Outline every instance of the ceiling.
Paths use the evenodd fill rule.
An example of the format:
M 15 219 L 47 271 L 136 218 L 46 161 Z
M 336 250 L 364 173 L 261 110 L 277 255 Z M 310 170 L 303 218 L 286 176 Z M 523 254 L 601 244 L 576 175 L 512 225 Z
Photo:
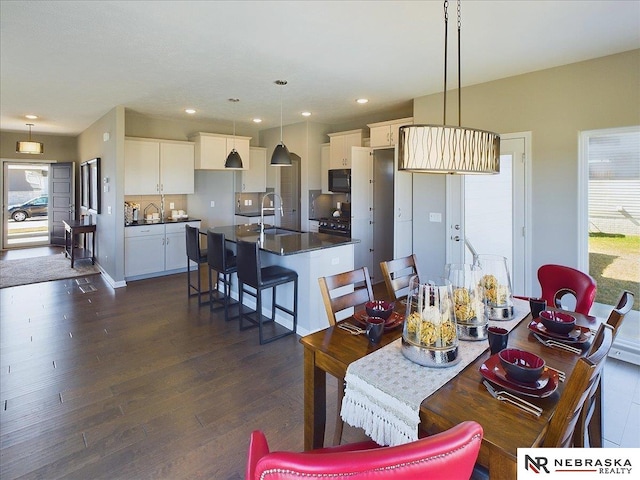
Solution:
M 34 133 L 77 135 L 118 104 L 141 114 L 170 118 L 188 118 L 183 109 L 191 107 L 198 111 L 191 117 L 202 121 L 247 123 L 254 117 L 263 118 L 262 129 L 280 125 L 280 103 L 285 124 L 301 122 L 301 111 L 311 111 L 310 121 L 335 125 L 384 111 L 408 106 L 413 98 L 442 91 L 444 35 L 443 2 L 437 1 L 0 1 L 0 129 L 26 132 L 25 123 L 35 123 Z M 640 48 L 640 1 L 462 1 L 462 82 L 464 86 Z M 450 89 L 457 84 L 456 49 L 456 1 L 449 4 Z M 366 106 L 354 103 L 360 96 L 370 99 Z M 30 122 L 23 115 L 34 113 L 40 117 Z M 283 88 L 273 83 L 280 79 L 289 81 Z M 232 97 L 241 99 L 237 104 L 227 101 Z

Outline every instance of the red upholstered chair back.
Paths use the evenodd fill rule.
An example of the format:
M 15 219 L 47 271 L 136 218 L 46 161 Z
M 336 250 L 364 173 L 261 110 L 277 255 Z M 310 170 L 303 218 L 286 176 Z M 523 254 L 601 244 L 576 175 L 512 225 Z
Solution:
M 469 479 L 478 455 L 483 433 L 482 428 L 477 422 L 467 421 L 456 426 L 447 431 L 406 444 L 392 447 L 381 447 L 372 442 L 366 442 L 329 448 L 302 453 L 282 452 L 270 452 L 266 439 L 261 431 L 252 432 L 245 480 L 286 480 L 344 478 L 351 480 L 380 479 L 408 480 L 425 479 L 440 479 L 444 480 Z
M 560 265 L 548 264 L 541 266 L 538 270 L 538 279 L 542 289 L 541 298 L 545 299 L 548 306 L 561 308 L 560 301 L 563 296 L 568 294 L 574 296 L 576 301 L 576 305 L 573 311 L 586 315 L 588 315 L 596 295 L 596 281 L 589 275 L 573 268 Z

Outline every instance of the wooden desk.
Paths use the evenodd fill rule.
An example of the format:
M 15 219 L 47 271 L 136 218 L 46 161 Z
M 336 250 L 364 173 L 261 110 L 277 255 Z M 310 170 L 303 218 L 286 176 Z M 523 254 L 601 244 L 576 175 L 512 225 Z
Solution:
M 516 457 L 517 447 L 534 447 L 541 444 L 564 384 L 560 383 L 558 390 L 546 399 L 527 399 L 545 409 L 542 416 L 537 418 L 507 404 L 496 400 L 483 387 L 479 367 L 489 356 L 488 350 L 450 381 L 423 402 L 420 409 L 421 429 L 429 433 L 443 431 L 465 420 L 474 420 L 481 424 L 485 431 L 478 463 L 489 469 L 491 479 L 511 479 L 516 477 Z M 399 338 L 402 333 L 400 329 L 385 334 L 379 346 L 371 346 L 364 335 L 355 336 L 335 327 L 325 329 L 300 339 L 305 348 L 304 365 L 304 399 L 305 403 L 304 436 L 304 449 L 308 450 L 323 447 L 326 418 L 326 372 L 342 379 L 350 363 Z M 565 371 L 567 377 L 571 374 L 579 356 L 572 353 L 546 347 L 537 342 L 528 332 L 529 315 L 510 333 L 509 346 L 528 350 L 542 356 L 550 366 Z M 574 313 L 580 325 L 597 328 L 599 321 L 595 318 Z
M 89 220 L 62 220 L 65 227 L 65 256 L 71 258 L 71 268 L 73 268 L 75 259 L 78 258 L 91 258 L 92 264 L 95 264 L 95 240 L 96 224 Z M 83 245 L 82 249 L 74 246 L 75 239 L 78 234 L 84 234 Z M 87 234 L 91 232 L 92 242 L 92 247 L 90 253 L 87 249 Z M 76 257 L 76 252 L 81 256 Z

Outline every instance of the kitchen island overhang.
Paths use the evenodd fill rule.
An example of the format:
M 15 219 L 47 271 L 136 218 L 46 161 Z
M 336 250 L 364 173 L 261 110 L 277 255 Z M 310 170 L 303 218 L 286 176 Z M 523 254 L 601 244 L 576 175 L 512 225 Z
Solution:
M 277 265 L 292 269 L 298 273 L 299 284 L 298 297 L 298 316 L 297 335 L 304 336 L 323 329 L 329 326 L 318 283 L 318 278 L 347 271 L 354 269 L 354 245 L 361 240 L 332 235 L 312 232 L 299 232 L 276 227 L 265 226 L 262 235 L 258 224 L 212 227 L 210 231 L 224 234 L 227 242 L 232 245 L 238 241 L 259 242 L 262 266 Z M 278 304 L 293 305 L 293 285 L 278 286 Z M 269 317 L 271 310 L 271 295 L 263 295 L 263 314 Z M 276 314 L 276 322 L 288 328 L 292 328 L 292 321 L 289 317 Z M 237 275 L 233 275 L 231 292 L 232 298 L 238 299 L 238 286 Z M 244 295 L 245 306 L 256 309 L 255 300 L 252 296 Z

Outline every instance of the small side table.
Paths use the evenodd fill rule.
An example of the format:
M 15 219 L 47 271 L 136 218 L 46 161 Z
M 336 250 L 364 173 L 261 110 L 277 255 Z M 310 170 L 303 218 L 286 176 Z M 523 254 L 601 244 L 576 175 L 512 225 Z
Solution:
M 95 240 L 96 224 L 89 220 L 62 220 L 65 227 L 65 257 L 71 257 L 71 268 L 74 268 L 74 261 L 76 258 L 91 258 L 92 264 L 95 264 Z M 84 237 L 83 248 L 74 247 L 74 243 L 75 237 L 80 234 L 85 234 Z M 87 234 L 91 232 L 92 240 L 92 247 L 89 253 L 87 249 Z M 78 257 L 76 255 L 76 250 L 81 255 Z

